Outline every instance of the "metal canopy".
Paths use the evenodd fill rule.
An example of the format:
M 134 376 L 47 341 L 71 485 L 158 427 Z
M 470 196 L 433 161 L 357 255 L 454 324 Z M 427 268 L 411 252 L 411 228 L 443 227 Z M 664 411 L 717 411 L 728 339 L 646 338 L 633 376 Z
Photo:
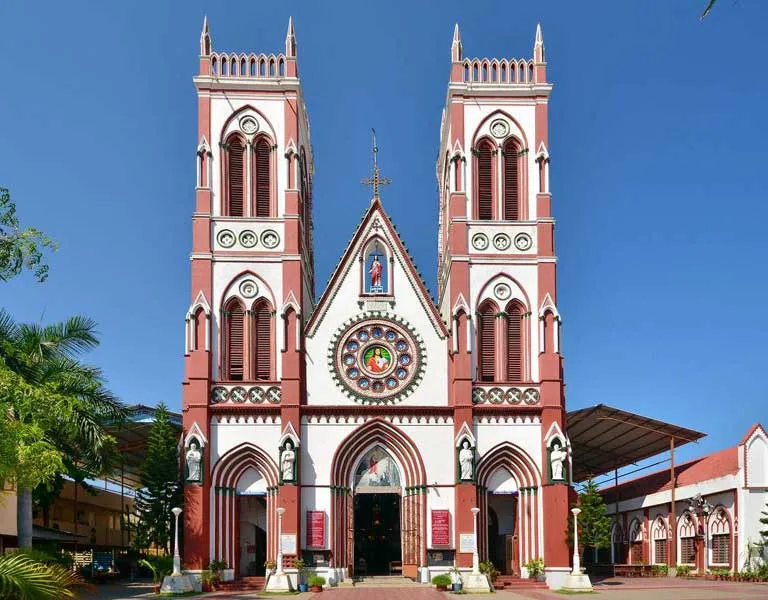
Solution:
M 117 449 L 121 457 L 121 464 L 110 475 L 109 480 L 120 486 L 122 482 L 126 488 L 137 489 L 141 487 L 140 479 L 147 448 L 150 429 L 155 420 L 156 408 L 143 405 L 136 405 L 129 408 L 129 416 L 123 424 L 107 430 L 117 439 Z M 182 418 L 180 414 L 168 410 L 169 422 L 181 433 Z
M 572 411 L 566 414 L 567 432 L 572 448 L 572 456 L 573 482 L 585 481 L 590 475 L 597 476 L 670 450 L 670 440 L 674 439 L 675 447 L 704 438 L 706 434 L 604 405 L 599 404 L 592 407 Z

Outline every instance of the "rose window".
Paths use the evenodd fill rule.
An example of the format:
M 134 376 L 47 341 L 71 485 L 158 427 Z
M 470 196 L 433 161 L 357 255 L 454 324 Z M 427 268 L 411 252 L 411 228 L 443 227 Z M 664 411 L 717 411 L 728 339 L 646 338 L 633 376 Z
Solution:
M 337 338 L 335 350 L 335 365 L 338 376 L 337 381 L 349 394 L 359 400 L 376 402 L 381 401 L 395 401 L 404 397 L 420 377 L 422 366 L 420 345 L 409 330 L 396 323 L 378 319 L 359 322 L 352 325 Z

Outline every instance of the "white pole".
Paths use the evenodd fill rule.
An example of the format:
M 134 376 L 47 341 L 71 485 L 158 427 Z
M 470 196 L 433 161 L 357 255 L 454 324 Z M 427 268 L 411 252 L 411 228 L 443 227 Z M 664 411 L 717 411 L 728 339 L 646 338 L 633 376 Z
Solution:
M 172 511 L 175 516 L 175 533 L 174 546 L 173 569 L 172 576 L 181 576 L 181 563 L 180 558 L 178 537 L 179 529 L 179 516 L 182 512 L 182 508 L 173 508 Z
M 478 507 L 474 507 L 470 510 L 473 514 L 473 532 L 474 542 L 472 572 L 473 575 L 477 575 L 480 573 L 479 568 L 478 540 L 477 533 L 477 517 L 480 510 Z
M 282 518 L 286 508 L 280 507 L 276 509 L 278 514 L 278 546 L 277 563 L 276 567 L 277 569 L 276 574 L 279 576 L 283 575 L 283 559 L 282 536 Z
M 573 566 L 572 575 L 579 575 L 581 574 L 579 553 L 578 548 L 578 536 L 577 519 L 578 515 L 582 510 L 578 508 L 573 508 L 571 511 L 574 516 L 574 541 L 573 562 Z

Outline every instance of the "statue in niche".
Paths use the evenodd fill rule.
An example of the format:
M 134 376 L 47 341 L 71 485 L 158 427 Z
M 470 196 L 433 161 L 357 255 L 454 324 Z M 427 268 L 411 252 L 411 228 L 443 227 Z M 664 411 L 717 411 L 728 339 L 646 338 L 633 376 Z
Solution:
M 193 482 L 201 482 L 202 480 L 201 464 L 202 460 L 202 453 L 199 448 L 199 444 L 196 440 L 192 440 L 185 456 L 187 471 L 186 481 Z
M 462 447 L 459 453 L 460 480 L 464 481 L 469 480 L 473 480 L 474 476 L 474 452 L 469 440 L 465 439 L 462 443 Z
M 294 449 L 294 446 L 291 440 L 287 440 L 284 445 L 281 455 L 281 473 L 283 482 L 293 482 L 295 479 L 294 471 L 296 456 Z
M 560 441 L 556 439 L 552 443 L 550 449 L 550 462 L 552 478 L 553 481 L 561 481 L 565 480 L 564 471 L 564 464 L 567 457 L 567 452 L 563 449 Z
M 377 254 L 374 254 L 371 266 L 369 270 L 370 280 L 370 293 L 379 293 L 383 292 L 382 280 L 383 266 Z

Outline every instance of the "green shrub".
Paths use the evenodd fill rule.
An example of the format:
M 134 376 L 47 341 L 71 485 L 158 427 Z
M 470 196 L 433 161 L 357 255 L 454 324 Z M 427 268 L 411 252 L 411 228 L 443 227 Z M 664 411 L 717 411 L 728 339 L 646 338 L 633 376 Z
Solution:
M 542 558 L 535 558 L 537 559 L 532 559 L 523 565 L 528 571 L 529 578 L 535 578 L 540 575 L 544 573 L 544 562 Z
M 153 581 L 156 583 L 161 582 L 165 576 L 170 575 L 173 571 L 173 557 L 169 555 L 162 555 L 160 556 L 149 556 L 145 559 L 138 560 L 138 564 L 147 568 L 152 572 Z
M 446 574 L 442 574 L 432 577 L 432 584 L 438 586 L 450 586 L 452 583 L 450 576 Z
M 479 563 L 479 569 L 481 573 L 486 575 L 489 581 L 494 581 L 497 577 L 499 575 L 499 571 L 495 567 L 491 561 L 484 561 Z
M 316 575 L 316 574 L 309 577 L 308 584 L 311 587 L 317 586 L 321 587 L 326 584 L 326 579 L 322 576 Z
M 689 565 L 677 565 L 676 570 L 676 576 L 680 577 L 687 576 L 690 574 L 691 568 Z

